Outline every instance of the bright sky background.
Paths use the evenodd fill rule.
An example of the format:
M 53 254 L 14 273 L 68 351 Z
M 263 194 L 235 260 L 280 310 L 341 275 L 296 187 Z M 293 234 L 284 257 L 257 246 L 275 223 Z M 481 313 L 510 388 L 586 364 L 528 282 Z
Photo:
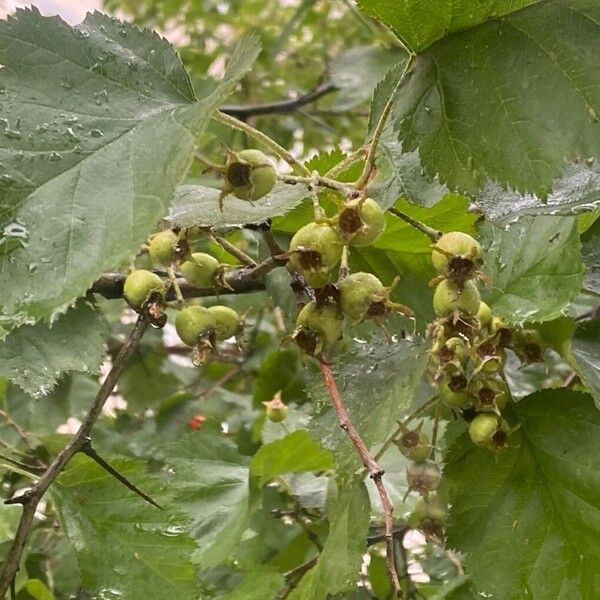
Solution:
M 42 14 L 49 15 L 58 14 L 66 21 L 72 24 L 80 23 L 84 19 L 86 12 L 101 8 L 101 0 L 32 0 L 28 1 L 20 0 L 0 0 L 0 18 L 4 17 L 8 14 L 12 13 L 16 7 L 22 7 L 34 5 L 39 9 Z

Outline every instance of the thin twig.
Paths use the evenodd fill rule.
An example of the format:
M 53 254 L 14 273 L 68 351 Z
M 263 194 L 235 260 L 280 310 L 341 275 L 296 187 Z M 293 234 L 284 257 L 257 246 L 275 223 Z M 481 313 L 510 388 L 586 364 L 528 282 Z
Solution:
M 72 457 L 83 448 L 87 442 L 93 426 L 99 416 L 106 401 L 114 388 L 127 360 L 135 350 L 148 326 L 147 318 L 139 317 L 127 341 L 121 349 L 114 362 L 111 370 L 99 390 L 74 437 L 56 457 L 34 486 L 26 492 L 16 498 L 12 498 L 4 503 L 22 504 L 23 510 L 19 524 L 12 544 L 6 556 L 0 575 L 0 599 L 4 598 L 19 568 L 21 556 L 28 539 L 37 507 L 42 497 Z
M 211 117 L 219 122 L 232 128 L 237 129 L 247 134 L 255 139 L 294 168 L 306 175 L 310 175 L 310 171 L 283 147 L 266 135 L 248 124 L 220 111 L 215 111 Z
M 166 268 L 169 279 L 171 283 L 172 288 L 175 294 L 177 302 L 180 307 L 184 305 L 184 299 L 182 293 L 181 288 L 177 279 L 175 271 L 172 265 Z
M 367 146 L 363 145 L 347 156 L 340 162 L 325 173 L 324 177 L 334 179 L 340 175 L 351 166 L 357 162 L 365 158 L 367 150 Z
M 398 217 L 416 229 L 420 231 L 429 237 L 435 243 L 444 233 L 440 231 L 430 227 L 424 223 L 415 219 L 409 215 L 391 206 L 387 211 Z
M 296 98 L 251 105 L 222 105 L 219 110 L 223 113 L 242 120 L 252 116 L 271 114 L 278 114 L 294 112 L 301 107 L 311 103 L 328 94 L 336 90 L 336 86 L 330 81 L 324 81 L 307 93 L 300 95 Z
M 213 237 L 217 244 L 218 244 L 226 251 L 232 256 L 236 258 L 243 264 L 252 266 L 256 266 L 257 262 L 239 248 L 238 248 L 223 237 L 215 235 Z
M 349 197 L 354 197 L 358 195 L 356 189 L 350 184 L 337 181 L 328 177 L 322 176 L 317 172 L 313 172 L 313 174 L 309 177 L 290 175 L 279 175 L 278 178 L 282 182 L 293 185 L 299 184 L 304 184 L 313 188 L 323 187 L 341 192 L 342 193 Z
M 386 103 L 378 121 L 370 141 L 364 167 L 361 175 L 355 185 L 359 190 L 364 188 L 370 179 L 372 170 L 374 166 L 376 152 L 384 130 L 386 122 L 392 109 L 397 92 L 407 79 L 408 74 L 413 62 L 414 56 L 410 55 L 407 59 L 404 70 L 393 89 Z
M 35 450 L 31 444 L 27 434 L 10 416 L 6 411 L 0 409 L 0 416 L 5 419 L 7 425 L 15 430 L 19 436 L 24 442 L 27 447 L 30 451 L 35 452 Z
M 231 379 L 240 373 L 242 369 L 241 365 L 237 365 L 228 371 L 221 377 L 204 390 L 199 394 L 199 398 L 206 400 L 212 393 L 222 386 Z
M 374 482 L 380 498 L 384 514 L 387 570 L 394 592 L 398 597 L 401 592 L 401 586 L 395 569 L 393 539 L 393 520 L 392 515 L 393 507 L 382 480 L 384 472 L 370 454 L 367 447 L 355 427 L 349 416 L 336 384 L 333 374 L 329 365 L 321 360 L 320 364 L 324 379 L 341 426 L 347 434 Z
M 397 554 L 401 560 L 400 571 L 402 576 L 406 583 L 406 600 L 416 600 L 417 596 L 417 591 L 415 583 L 410 576 L 408 568 L 408 556 L 403 541 L 404 541 L 404 537 L 409 530 L 407 527 L 399 538 L 396 538 L 396 547 L 398 551 Z

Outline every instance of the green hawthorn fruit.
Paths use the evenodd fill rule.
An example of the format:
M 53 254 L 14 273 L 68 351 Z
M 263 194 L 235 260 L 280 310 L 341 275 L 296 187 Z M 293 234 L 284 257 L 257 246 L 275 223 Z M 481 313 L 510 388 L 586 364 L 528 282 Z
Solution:
M 201 288 L 205 288 L 214 287 L 216 283 L 216 279 L 219 269 L 219 263 L 215 257 L 205 253 L 198 252 L 192 254 L 189 260 L 183 262 L 180 268 L 181 272 L 187 281 L 193 286 Z
M 482 301 L 481 302 L 476 316 L 479 322 L 482 327 L 487 327 L 491 323 L 492 317 L 492 313 L 489 305 Z
M 384 302 L 387 297 L 387 291 L 379 279 L 371 273 L 363 272 L 358 272 L 349 275 L 342 280 L 339 285 L 340 297 L 340 305 L 345 315 L 354 322 L 362 321 L 368 315 L 373 303 L 379 304 Z
M 142 310 L 152 295 L 157 294 L 164 298 L 166 290 L 165 284 L 159 276 L 152 272 L 141 269 L 131 272 L 127 277 L 124 284 L 124 295 L 126 299 L 133 308 L 138 311 Z
M 379 237 L 383 231 L 385 226 L 385 217 L 384 212 L 376 201 L 370 198 L 366 198 L 363 202 L 359 199 L 348 202 L 338 215 L 338 227 L 343 238 L 349 240 L 350 245 L 360 247 L 369 245 Z
M 313 355 L 320 355 L 322 351 L 330 349 L 343 336 L 343 317 L 335 303 L 327 303 L 319 305 L 313 300 L 303 307 L 298 316 L 293 337 L 297 344 L 307 353 Z
M 169 266 L 176 260 L 177 256 L 176 251 L 178 241 L 178 237 L 172 230 L 165 230 L 154 235 L 150 240 L 148 246 L 149 254 L 154 262 L 164 266 Z
M 452 376 L 446 376 L 440 381 L 438 391 L 442 403 L 450 408 L 462 408 L 471 404 L 474 399 L 468 390 L 468 382 L 465 376 L 460 374 Z
M 412 463 L 407 466 L 406 472 L 407 482 L 410 489 L 425 495 L 438 488 L 441 478 L 441 473 L 439 467 L 432 461 L 428 460 L 423 462 Z
M 416 504 L 414 509 L 409 518 L 410 523 L 417 526 L 424 521 L 428 520 L 440 523 L 443 523 L 446 519 L 448 515 L 448 511 L 446 503 L 436 494 L 430 494 L 427 499 L 421 498 Z
M 279 423 L 285 420 L 288 413 L 289 408 L 283 402 L 281 398 L 281 393 L 279 392 L 275 394 L 272 400 L 267 402 L 263 402 L 263 404 L 266 408 L 266 416 L 268 420 L 275 423 Z
M 217 305 L 208 308 L 208 310 L 215 320 L 215 335 L 217 340 L 222 340 L 227 339 L 237 334 L 240 330 L 241 322 L 239 315 L 235 310 L 229 307 L 221 305 Z
M 474 444 L 486 447 L 493 450 L 498 450 L 506 446 L 508 437 L 510 430 L 508 424 L 502 418 L 495 414 L 491 413 L 480 413 L 469 423 L 469 434 Z
M 339 262 L 341 258 L 343 243 L 339 235 L 330 224 L 311 222 L 298 230 L 291 240 L 289 250 L 289 263 L 294 270 L 302 274 L 307 284 L 315 288 L 323 287 L 329 280 L 330 273 Z
M 227 182 L 232 189 L 233 194 L 237 197 L 244 200 L 253 201 L 260 199 L 272 190 L 277 180 L 276 169 L 266 155 L 258 149 L 247 149 L 232 155 L 232 160 L 226 165 L 226 176 Z
M 181 340 L 187 345 L 191 347 L 197 346 L 202 338 L 209 336 L 215 332 L 216 326 L 214 317 L 206 307 L 196 305 L 192 305 L 184 308 L 176 314 L 175 325 L 177 333 Z
M 401 453 L 406 457 L 416 462 L 422 462 L 426 460 L 430 457 L 432 450 L 429 438 L 426 434 L 420 431 L 408 431 L 402 435 L 400 439 L 396 443 Z
M 457 311 L 466 313 L 470 315 L 476 315 L 479 309 L 480 301 L 480 294 L 474 282 L 470 280 L 466 281 L 462 290 L 452 279 L 445 279 L 438 284 L 434 293 L 433 302 L 434 313 L 438 316 L 445 316 L 453 313 Z
M 434 245 L 432 253 L 432 261 L 435 268 L 439 273 L 448 273 L 451 266 L 450 264 L 453 258 L 460 258 L 469 260 L 475 263 L 481 259 L 482 252 L 480 244 L 471 236 L 462 232 L 454 231 L 442 235 L 438 241 Z

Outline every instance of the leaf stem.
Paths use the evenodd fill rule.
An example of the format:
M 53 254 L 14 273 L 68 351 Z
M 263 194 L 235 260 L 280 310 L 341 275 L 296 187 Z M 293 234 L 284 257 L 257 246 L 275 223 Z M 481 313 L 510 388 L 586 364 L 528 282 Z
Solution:
M 372 170 L 374 166 L 376 152 L 384 130 L 385 125 L 393 107 L 395 97 L 400 88 L 406 80 L 409 71 L 413 63 L 414 57 L 411 53 L 407 59 L 405 67 L 401 75 L 393 89 L 385 105 L 381 115 L 377 123 L 369 145 L 364 167 L 361 175 L 355 184 L 356 188 L 360 190 L 364 189 L 370 179 Z
M 181 288 L 177 279 L 175 271 L 172 265 L 166 268 L 167 274 L 169 278 L 176 297 L 177 303 L 179 307 L 182 307 L 184 303 L 184 299 L 182 293 Z
M 399 596 L 401 592 L 401 587 L 395 567 L 394 549 L 393 512 L 393 507 L 382 480 L 384 472 L 370 454 L 365 444 L 350 418 L 340 394 L 330 367 L 327 363 L 320 361 L 321 370 L 335 410 L 338 416 L 340 426 L 348 435 L 370 476 L 373 480 L 380 498 L 384 514 L 386 553 L 386 567 L 395 595 Z
M 108 375 L 104 381 L 86 414 L 77 432 L 71 440 L 55 458 L 34 486 L 19 496 L 5 501 L 5 504 L 22 504 L 23 510 L 16 533 L 11 546 L 5 558 L 0 576 L 0 599 L 4 598 L 14 579 L 19 568 L 21 557 L 29 536 L 38 504 L 47 490 L 73 456 L 82 450 L 88 442 L 91 431 L 106 401 L 116 384 L 128 359 L 135 350 L 148 326 L 148 320 L 140 315 L 127 340 L 119 352 Z
M 387 211 L 403 220 L 413 227 L 426 235 L 435 243 L 443 234 L 443 232 L 430 227 L 424 223 L 399 210 L 394 207 L 390 207 Z
M 368 149 L 368 145 L 362 145 L 325 173 L 324 177 L 334 179 L 355 163 L 365 158 L 366 153 Z
M 285 183 L 294 185 L 299 183 L 314 187 L 323 187 L 335 190 L 341 192 L 350 198 L 358 195 L 356 190 L 352 185 L 337 181 L 328 177 L 322 176 L 315 172 L 309 177 L 280 174 L 277 178 Z
M 270 137 L 244 122 L 224 113 L 216 110 L 212 117 L 217 121 L 225 125 L 243 132 L 255 139 L 279 157 L 288 163 L 292 168 L 297 170 L 306 175 L 310 175 L 310 171 L 283 147 L 273 140 Z

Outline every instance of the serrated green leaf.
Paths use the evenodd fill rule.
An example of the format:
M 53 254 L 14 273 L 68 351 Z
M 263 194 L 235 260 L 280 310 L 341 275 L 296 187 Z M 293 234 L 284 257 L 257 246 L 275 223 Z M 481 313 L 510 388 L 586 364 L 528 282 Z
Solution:
M 589 49 L 594 47 L 600 34 L 600 6 L 595 2 L 576 0 L 549 0 L 443 39 L 415 59 L 411 77 L 398 93 L 395 119 L 408 151 L 418 147 L 422 162 L 431 175 L 436 175 L 453 190 L 474 194 L 487 180 L 495 180 L 504 186 L 545 197 L 567 162 L 600 155 L 599 115 L 600 111 L 600 89 L 598 54 L 590 55 Z
M 81 25 L 73 28 L 57 17 L 42 17 L 36 8 L 18 11 L 16 16 L 0 23 L 0 50 L 3 130 L 0 153 L 3 171 L 1 180 L 0 221 L 5 236 L 16 241 L 0 259 L 3 312 L 9 315 L 19 310 L 35 317 L 48 317 L 83 293 L 104 269 L 116 267 L 132 259 L 149 232 L 166 212 L 174 189 L 187 169 L 197 137 L 222 99 L 232 90 L 258 53 L 257 37 L 250 35 L 242 40 L 222 81 L 211 94 L 197 103 L 186 74 L 172 46 L 158 35 L 97 13 L 89 14 Z
M 218 227 L 239 226 L 244 224 L 260 222 L 272 217 L 284 214 L 299 204 L 308 194 L 306 187 L 300 184 L 296 185 L 290 185 L 279 183 L 266 195 L 253 203 L 239 199 L 232 195 L 228 195 L 224 201 L 223 211 L 220 209 L 218 200 L 220 193 L 218 189 L 194 185 L 188 185 L 180 186 L 176 189 L 175 198 L 168 218 L 171 222 L 182 227 L 197 225 L 208 227 Z
M 330 66 L 332 81 L 338 90 L 333 105 L 334 110 L 347 110 L 353 108 L 370 99 L 377 84 L 383 78 L 387 71 L 405 59 L 407 53 L 398 49 L 390 49 L 374 46 L 358 46 L 344 51 L 332 59 Z
M 333 464 L 331 452 L 323 449 L 312 439 L 306 431 L 300 430 L 294 432 L 279 440 L 262 446 L 251 460 L 251 472 L 260 478 L 261 485 L 280 475 L 293 472 L 322 471 L 332 468 Z
M 597 220 L 585 233 L 582 237 L 582 257 L 586 268 L 584 276 L 584 287 L 600 295 L 600 221 Z
M 501 228 L 523 216 L 534 216 L 545 215 L 560 216 L 571 215 L 594 210 L 600 203 L 600 167 L 593 163 L 593 165 L 579 164 L 568 165 L 559 179 L 555 180 L 552 186 L 552 190 L 545 202 L 533 195 L 525 195 L 512 191 L 505 190 L 497 184 L 489 183 L 481 190 L 476 199 L 476 203 L 483 211 L 488 219 Z
M 222 435 L 208 431 L 189 433 L 164 449 L 164 459 L 173 472 L 172 481 L 174 500 L 179 511 L 187 515 L 189 520 L 188 530 L 199 546 L 193 557 L 202 569 L 208 569 L 228 558 L 238 543 L 256 507 L 257 499 L 251 494 L 248 464 L 249 460 L 239 454 L 235 446 Z
M 376 199 L 385 208 L 389 208 L 400 198 L 404 198 L 417 205 L 430 207 L 443 199 L 448 193 L 448 188 L 436 178 L 429 177 L 424 171 L 417 151 L 405 152 L 392 127 L 388 125 L 381 140 L 376 157 L 377 174 L 369 186 L 369 195 Z
M 87 457 L 79 456 L 74 458 L 49 492 L 56 507 L 64 533 L 76 550 L 84 587 L 95 593 L 111 594 L 123 600 L 189 598 L 197 598 L 200 593 L 195 567 L 189 559 L 196 545 L 185 533 L 183 520 L 174 512 L 153 507 L 131 492 Z M 125 459 L 110 462 L 124 475 L 147 493 L 161 501 L 168 509 L 169 501 L 166 492 L 155 480 L 147 475 L 139 462 Z
M 359 6 L 368 14 L 376 17 L 391 28 L 401 41 L 414 52 L 420 52 L 436 41 L 452 33 L 478 25 L 488 20 L 497 18 L 541 0 L 486 0 L 475 3 L 471 0 L 442 0 L 424 3 L 418 0 L 359 0 Z
M 332 594 L 354 589 L 358 580 L 362 557 L 366 550 L 365 539 L 369 522 L 370 509 L 369 498 L 362 480 L 356 477 L 348 488 L 338 487 L 335 496 L 329 505 L 329 534 L 315 566 L 303 578 L 289 596 L 289 600 L 322 600 Z
M 369 118 L 366 135 L 366 141 L 370 141 L 377 126 L 383 114 L 385 108 L 397 87 L 399 81 L 405 73 L 407 56 L 391 68 L 379 82 L 374 90 L 370 109 Z
M 233 591 L 222 598 L 222 600 L 274 600 L 278 594 L 279 590 L 283 587 L 284 581 L 283 574 L 263 569 L 258 569 L 250 572 L 245 575 L 242 581 Z
M 541 392 L 528 397 L 516 405 L 516 420 L 522 427 L 510 437 L 510 448 L 496 457 L 485 449 L 474 447 L 466 434 L 458 439 L 451 449 L 445 470 L 451 508 L 447 537 L 451 546 L 465 553 L 467 567 L 477 591 L 508 600 L 559 598 L 566 600 L 592 600 L 597 593 L 600 551 L 596 541 L 600 533 L 600 471 L 597 458 L 600 454 L 600 413 L 595 409 L 590 396 L 567 390 Z
M 571 352 L 576 362 L 577 370 L 581 377 L 584 383 L 589 389 L 595 401 L 598 408 L 600 409 L 600 320 L 597 319 L 583 324 L 577 330 L 571 344 Z
M 95 373 L 99 368 L 104 351 L 103 344 L 108 331 L 107 325 L 99 312 L 86 302 L 82 302 L 61 316 L 51 325 L 41 322 L 34 325 L 23 325 L 10 333 L 0 345 L 0 376 L 6 377 L 17 384 L 29 394 L 37 398 L 48 395 L 52 390 L 63 373 L 73 371 Z
M 484 298 L 494 313 L 512 323 L 521 323 L 527 321 L 545 321 L 559 317 L 570 300 L 579 292 L 583 278 L 583 268 L 576 217 L 524 217 L 504 230 L 489 227 L 485 230 L 485 272 L 491 277 L 492 285 L 482 287 Z
M 351 419 L 368 447 L 383 441 L 397 425 L 397 421 L 407 409 L 428 362 L 428 353 L 425 345 L 418 337 L 415 341 L 399 340 L 391 344 L 382 337 L 378 336 L 361 344 L 355 344 L 352 349 L 338 357 L 332 367 L 333 374 Z M 307 390 L 312 399 L 316 415 L 309 424 L 308 428 L 314 438 L 320 441 L 322 446 L 334 452 L 337 463 L 347 466 L 356 464 L 358 460 L 356 452 L 348 440 L 347 435 L 339 426 L 338 417 L 331 407 L 330 397 L 320 375 L 315 374 L 308 386 Z

